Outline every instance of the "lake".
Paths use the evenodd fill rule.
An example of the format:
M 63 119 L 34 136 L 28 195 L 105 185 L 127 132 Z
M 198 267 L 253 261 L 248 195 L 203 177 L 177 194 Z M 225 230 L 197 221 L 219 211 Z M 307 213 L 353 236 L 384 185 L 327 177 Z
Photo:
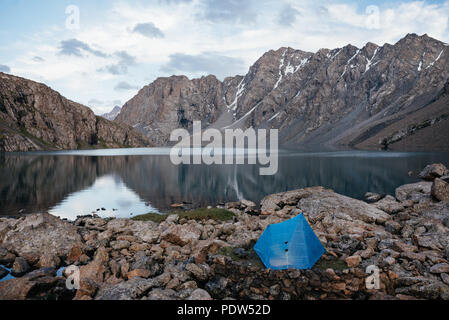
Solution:
M 369 191 L 394 195 L 394 189 L 401 185 L 418 181 L 417 174 L 428 164 L 440 162 L 449 167 L 449 152 L 435 152 L 332 151 L 314 152 L 283 150 L 279 152 L 279 170 L 275 176 L 259 176 L 259 165 L 173 165 L 170 161 L 168 148 L 124 149 L 0 154 L 0 215 L 7 216 L 44 212 L 72 220 L 78 216 L 95 213 L 103 217 L 129 217 L 151 212 L 166 213 L 172 204 L 186 202 L 198 208 L 243 199 L 259 201 L 268 194 L 312 186 L 323 186 L 345 195 L 360 199 Z M 411 171 L 415 172 L 414 177 L 407 174 Z

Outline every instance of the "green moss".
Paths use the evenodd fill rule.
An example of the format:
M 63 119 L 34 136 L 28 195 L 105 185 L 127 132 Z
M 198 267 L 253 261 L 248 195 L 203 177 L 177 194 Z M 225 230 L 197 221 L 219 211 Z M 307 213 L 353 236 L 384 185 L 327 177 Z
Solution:
M 184 218 L 188 220 L 205 220 L 226 221 L 231 220 L 235 215 L 231 212 L 225 209 L 217 209 L 219 208 L 207 209 L 202 208 L 189 211 L 174 211 L 169 214 L 177 214 L 180 218 Z M 132 218 L 132 220 L 139 221 L 151 221 L 159 223 L 165 220 L 168 215 L 162 215 L 151 213 L 142 215 Z
M 158 223 L 165 221 L 168 216 L 169 215 L 164 215 L 152 213 L 147 213 L 149 214 L 141 215 L 137 216 L 132 218 L 132 220 L 137 221 L 152 221 Z
M 232 260 L 234 261 L 238 261 L 242 259 L 234 253 L 232 247 L 223 247 L 219 250 L 218 254 L 221 255 L 228 257 Z
M 217 208 L 207 209 L 203 208 L 189 211 L 176 211 L 172 214 L 178 214 L 180 218 L 185 218 L 189 220 L 205 220 L 226 221 L 231 220 L 235 215 L 235 214 L 225 209 L 221 209 Z
M 339 270 L 343 270 L 348 268 L 345 262 L 345 261 L 340 260 L 336 259 L 332 260 L 327 260 L 323 258 L 322 258 L 315 264 L 314 268 L 315 268 L 321 271 L 324 271 L 328 269 Z

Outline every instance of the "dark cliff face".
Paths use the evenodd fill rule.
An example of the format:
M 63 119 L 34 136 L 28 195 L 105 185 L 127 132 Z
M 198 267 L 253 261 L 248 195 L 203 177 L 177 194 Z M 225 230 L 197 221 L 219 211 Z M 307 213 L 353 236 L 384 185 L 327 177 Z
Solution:
M 252 66 L 247 75 L 228 78 L 221 82 L 211 76 L 190 80 L 185 77 L 162 78 L 142 89 L 139 94 L 127 103 L 116 120 L 136 127 L 160 146 L 166 143 L 172 129 L 184 127 L 191 129 L 192 120 L 203 120 L 203 128 L 211 125 L 218 128 L 230 127 L 239 128 L 271 128 L 280 129 L 280 142 L 285 145 L 302 145 L 311 144 L 367 146 L 364 142 L 375 136 L 380 139 L 369 147 L 386 147 L 382 143 L 383 137 L 388 138 L 397 128 L 390 128 L 392 124 L 402 120 L 401 126 L 413 126 L 413 122 L 402 121 L 440 98 L 449 78 L 449 46 L 426 35 L 420 36 L 411 33 L 394 45 L 386 44 L 382 47 L 370 42 L 361 49 L 351 45 L 333 50 L 323 49 L 313 53 L 287 48 L 267 52 Z M 421 112 L 419 121 L 427 121 L 425 112 Z
M 24 151 L 68 149 L 126 147 L 142 147 L 151 145 L 147 138 L 128 126 L 112 122 L 97 116 L 89 108 L 66 99 L 57 92 L 42 84 L 10 75 L 0 73 L 0 150 L 9 151 Z

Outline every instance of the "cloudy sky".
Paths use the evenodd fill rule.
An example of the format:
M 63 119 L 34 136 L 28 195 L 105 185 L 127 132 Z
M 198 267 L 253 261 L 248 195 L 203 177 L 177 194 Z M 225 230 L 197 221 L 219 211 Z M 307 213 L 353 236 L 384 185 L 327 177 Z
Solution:
M 449 43 L 448 19 L 449 15 L 449 1 L 343 0 L 132 0 L 128 1 L 118 0 L 0 0 L 0 70 L 47 84 L 70 99 L 89 106 L 98 114 L 108 111 L 115 105 L 121 105 L 134 96 L 140 88 L 154 81 L 157 77 L 184 74 L 191 78 L 214 73 L 220 79 L 238 74 L 245 74 L 250 66 L 266 51 L 286 46 L 309 51 L 316 51 L 322 48 L 338 48 L 350 43 L 360 47 L 369 41 L 382 45 L 386 42 L 393 44 L 408 33 L 426 34 Z

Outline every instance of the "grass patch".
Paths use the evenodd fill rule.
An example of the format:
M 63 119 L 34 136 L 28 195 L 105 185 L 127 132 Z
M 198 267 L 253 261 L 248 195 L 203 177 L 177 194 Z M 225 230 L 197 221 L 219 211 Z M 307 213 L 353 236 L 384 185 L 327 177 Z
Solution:
M 195 220 L 199 221 L 204 220 L 227 221 L 232 219 L 235 215 L 231 212 L 225 209 L 220 209 L 216 208 L 210 209 L 203 209 L 199 209 L 188 211 L 175 211 L 170 213 L 170 215 L 174 214 L 178 215 L 180 219 L 184 218 L 188 220 Z M 132 220 L 137 221 L 152 221 L 158 223 L 165 221 L 168 215 L 163 215 L 151 213 L 142 215 L 132 218 Z
M 132 220 L 137 221 L 152 221 L 158 223 L 165 221 L 168 216 L 168 215 L 157 214 L 153 213 L 147 213 L 149 214 L 140 215 L 132 218 Z

